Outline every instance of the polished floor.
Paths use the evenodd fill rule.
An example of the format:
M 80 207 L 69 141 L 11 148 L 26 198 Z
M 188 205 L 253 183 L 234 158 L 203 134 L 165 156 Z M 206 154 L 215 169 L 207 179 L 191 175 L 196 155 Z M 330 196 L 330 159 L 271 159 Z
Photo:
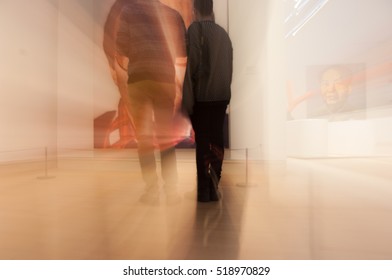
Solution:
M 137 159 L 124 151 L 81 157 L 65 157 L 58 160 L 56 167 L 50 166 L 46 173 L 43 162 L 19 164 L 0 164 L 0 259 L 115 259 L 155 259 L 268 259 L 272 260 L 351 259 L 392 259 L 392 158 L 310 159 L 288 159 L 284 162 L 250 162 L 247 169 L 244 160 L 226 159 L 221 186 L 223 198 L 220 202 L 203 204 L 195 202 L 195 171 L 193 150 L 178 151 L 178 165 L 180 172 L 179 189 L 183 199 L 177 204 L 167 204 L 163 191 L 159 205 L 146 205 L 139 201 L 143 187 Z

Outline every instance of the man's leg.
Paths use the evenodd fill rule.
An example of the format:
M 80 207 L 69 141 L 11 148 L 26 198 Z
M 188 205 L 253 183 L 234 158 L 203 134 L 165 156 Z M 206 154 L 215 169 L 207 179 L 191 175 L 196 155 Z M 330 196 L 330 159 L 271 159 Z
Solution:
M 218 105 L 214 105 L 211 112 L 210 129 L 210 170 L 210 199 L 213 201 L 218 201 L 220 198 L 220 193 L 218 189 L 218 185 L 221 177 L 223 160 L 224 158 L 224 135 L 223 130 L 226 113 L 227 104 L 220 104 Z
M 198 201 L 202 202 L 206 202 L 210 201 L 210 196 L 209 185 L 210 179 L 209 170 L 210 160 L 209 155 L 210 151 L 209 128 L 209 110 L 205 107 L 201 107 L 196 105 L 194 109 L 194 113 L 192 117 L 192 125 L 195 132 L 196 152 L 197 181 Z
M 175 148 L 175 139 L 176 139 L 174 123 L 175 105 L 175 101 L 176 93 L 174 84 L 162 83 L 155 83 L 154 88 L 155 95 L 153 99 L 154 109 L 155 128 L 156 134 L 155 136 L 160 149 L 161 161 L 161 167 L 162 177 L 164 181 L 164 188 L 169 202 L 174 202 L 179 199 L 177 192 L 177 180 L 178 182 L 177 166 Z
M 153 132 L 154 130 L 152 104 L 148 91 L 148 82 L 141 82 L 128 85 L 128 90 L 129 98 L 127 101 L 127 108 L 135 127 L 135 133 L 138 144 L 138 155 L 143 178 L 146 184 L 146 195 L 143 197 L 149 200 L 156 199 L 158 192 L 158 179 L 156 171 L 156 162 L 154 153 Z
M 223 104 L 224 105 L 217 105 L 212 108 L 210 118 L 211 116 L 210 123 L 210 152 L 211 150 L 210 157 L 211 157 L 210 162 L 211 163 L 210 172 L 215 176 L 218 183 L 221 177 L 222 167 L 224 156 L 224 123 L 226 115 L 226 111 L 227 105 Z

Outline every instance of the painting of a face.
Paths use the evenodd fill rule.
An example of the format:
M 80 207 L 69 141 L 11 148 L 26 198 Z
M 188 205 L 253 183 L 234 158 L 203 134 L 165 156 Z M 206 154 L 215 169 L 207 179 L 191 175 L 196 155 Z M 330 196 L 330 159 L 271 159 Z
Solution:
M 351 89 L 350 84 L 347 78 L 348 77 L 344 77 L 344 73 L 339 69 L 335 68 L 328 69 L 322 74 L 320 88 L 321 94 L 324 100 L 327 105 L 333 105 L 344 102 L 349 94 Z

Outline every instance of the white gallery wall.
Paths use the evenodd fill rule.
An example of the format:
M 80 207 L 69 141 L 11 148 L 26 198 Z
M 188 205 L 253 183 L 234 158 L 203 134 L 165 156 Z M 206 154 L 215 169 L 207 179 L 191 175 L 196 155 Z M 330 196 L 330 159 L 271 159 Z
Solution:
M 91 11 L 91 19 L 94 26 L 93 37 L 92 37 L 94 61 L 93 65 L 94 85 L 93 101 L 94 114 L 94 118 L 110 110 L 116 110 L 120 97 L 118 89 L 113 81 L 109 68 L 108 61 L 102 48 L 102 44 L 104 37 L 104 25 L 110 9 L 116 0 L 94 0 L 94 6 Z
M 231 149 L 240 151 L 246 149 L 250 158 L 260 160 L 282 160 L 286 158 L 285 143 L 286 115 L 286 106 L 285 83 L 286 78 L 285 67 L 285 49 L 283 33 L 283 1 L 275 1 L 244 0 L 240 1 L 231 0 L 229 4 L 229 28 L 234 50 L 234 69 L 232 91 L 232 99 L 230 109 L 230 131 Z
M 39 159 L 44 157 L 44 151 L 47 146 L 50 155 L 55 155 L 57 146 L 57 21 L 57 10 L 56 1 L 40 0 L 29 1 L 21 0 L 1 0 L 0 5 L 0 34 L 2 38 L 0 46 L 1 61 L 0 66 L 0 161 L 12 161 L 22 159 Z
M 296 23 L 304 23 L 296 33 L 291 33 L 293 26 L 286 25 L 285 31 L 288 35 L 285 42 L 287 49 L 287 80 L 290 87 L 291 100 L 288 101 L 288 107 L 294 104 L 289 113 L 291 119 L 288 123 L 287 147 L 289 156 L 309 157 L 320 156 L 383 156 L 392 155 L 392 134 L 390 129 L 392 121 L 392 18 L 389 14 L 392 9 L 392 0 L 311 0 L 306 4 L 315 8 L 322 3 L 322 8 L 305 20 L 305 16 L 299 17 Z M 365 93 L 366 102 L 364 108 L 350 115 L 343 121 L 332 121 L 310 119 L 307 114 L 312 100 L 305 95 L 313 90 L 309 85 L 309 68 L 320 65 L 361 65 L 364 70 L 356 75 L 356 82 L 353 87 L 362 87 Z M 296 13 L 292 6 L 291 11 L 286 11 L 285 16 Z M 354 95 L 350 95 L 349 101 L 353 102 Z M 295 1 L 285 1 L 289 3 Z
M 58 111 L 57 131 L 58 137 L 58 145 L 59 151 L 67 153 L 79 150 L 83 150 L 87 151 L 92 149 L 93 137 L 93 114 L 94 66 L 94 24 L 92 15 L 94 0 L 69 0 L 67 1 L 59 1 L 58 14 L 58 81 L 57 85 L 58 97 L 57 107 Z

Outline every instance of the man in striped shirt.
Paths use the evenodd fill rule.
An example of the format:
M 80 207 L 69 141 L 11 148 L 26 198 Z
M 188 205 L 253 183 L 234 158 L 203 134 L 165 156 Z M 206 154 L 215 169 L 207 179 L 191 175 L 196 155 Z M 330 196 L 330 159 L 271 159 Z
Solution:
M 188 58 L 183 90 L 183 109 L 190 117 L 195 134 L 196 150 L 197 182 L 198 201 L 203 202 L 215 201 L 219 200 L 219 194 L 217 186 L 221 176 L 224 151 L 224 139 L 223 132 L 226 110 L 231 98 L 232 65 L 233 57 L 232 43 L 226 31 L 214 22 L 213 5 L 213 0 L 194 0 L 194 8 L 196 19 L 190 26 L 187 33 L 187 46 Z
M 161 164 L 162 176 L 165 182 L 164 186 L 168 201 L 174 201 L 178 199 L 176 188 L 177 176 L 176 159 L 174 147 L 174 124 L 176 91 L 175 86 L 175 63 L 177 58 L 186 57 L 185 46 L 185 27 L 181 14 L 156 0 L 130 0 L 122 9 L 116 41 L 117 51 L 120 55 L 117 59 L 118 64 L 127 69 L 128 75 L 128 95 L 123 96 L 129 114 L 133 122 L 137 141 L 139 158 L 143 177 L 146 184 L 146 191 L 142 198 L 142 202 L 157 202 L 159 198 L 158 176 L 156 170 L 156 162 L 154 152 L 155 144 L 159 147 L 161 155 Z

